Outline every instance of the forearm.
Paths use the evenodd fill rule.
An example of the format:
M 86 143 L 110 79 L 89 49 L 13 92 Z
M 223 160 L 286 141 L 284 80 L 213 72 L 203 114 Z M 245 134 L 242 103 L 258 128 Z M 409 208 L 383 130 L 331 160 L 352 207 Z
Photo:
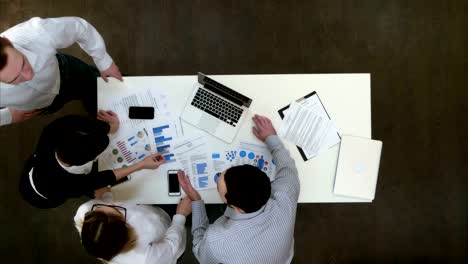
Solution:
M 117 181 L 133 173 L 142 169 L 144 169 L 143 165 L 142 166 L 141 162 L 135 164 L 124 168 L 116 169 L 113 170 L 114 173 Z
M 81 18 L 77 18 L 77 27 L 83 27 L 83 33 L 77 40 L 77 42 L 82 49 L 90 56 L 92 57 L 97 67 L 101 71 L 103 71 L 110 67 L 112 63 L 112 59 L 106 50 L 105 43 L 102 37 L 94 27 L 85 20 Z
M 186 219 L 185 215 L 177 214 L 173 216 L 173 217 L 171 225 L 166 231 L 164 240 L 168 241 L 172 244 L 174 249 L 184 248 L 185 249 L 185 225 Z
M 152 242 L 146 253 L 146 257 L 145 264 L 151 264 L 156 262 L 163 256 L 170 256 L 171 259 L 177 259 L 181 256 L 184 251 L 186 247 L 186 232 L 185 223 L 186 217 L 182 215 L 176 214 L 173 218 L 171 226 L 167 230 L 163 238 Z
M 300 189 L 300 185 L 297 168 L 296 167 L 295 162 L 290 156 L 289 152 L 281 141 L 278 136 L 274 135 L 275 136 L 269 136 L 265 142 L 269 148 L 275 161 L 276 165 L 276 169 L 277 173 L 275 179 L 272 183 L 272 188 L 273 192 L 278 191 L 287 191 L 291 195 L 294 200 L 298 196 Z
M 295 162 L 290 155 L 289 151 L 286 149 L 284 145 L 280 139 L 277 135 L 272 135 L 267 138 L 265 142 L 267 145 L 272 154 L 273 159 L 275 160 L 276 166 L 277 171 L 284 169 L 296 170 Z M 285 175 L 276 175 L 279 177 L 283 177 Z

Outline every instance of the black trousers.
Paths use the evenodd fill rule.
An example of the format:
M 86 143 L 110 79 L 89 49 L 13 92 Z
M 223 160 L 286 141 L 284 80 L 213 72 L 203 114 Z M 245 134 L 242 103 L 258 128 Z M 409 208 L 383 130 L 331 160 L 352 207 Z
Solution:
M 58 53 L 56 57 L 58 61 L 60 72 L 60 89 L 59 93 L 55 98 L 51 105 L 45 108 L 43 113 L 48 114 L 53 113 L 59 110 L 67 103 L 73 100 L 81 100 L 86 110 L 90 115 L 95 116 L 97 112 L 97 79 L 100 75 L 99 70 L 95 67 L 87 64 L 79 59 L 69 55 Z
M 31 184 L 29 178 L 29 172 L 34 165 L 34 154 L 28 160 L 24 168 L 20 178 L 19 191 L 23 199 L 28 203 L 34 207 L 38 208 L 43 209 L 55 208 L 63 204 L 67 200 L 64 198 L 53 198 L 47 197 L 48 199 L 43 198 L 43 197 L 36 193 Z

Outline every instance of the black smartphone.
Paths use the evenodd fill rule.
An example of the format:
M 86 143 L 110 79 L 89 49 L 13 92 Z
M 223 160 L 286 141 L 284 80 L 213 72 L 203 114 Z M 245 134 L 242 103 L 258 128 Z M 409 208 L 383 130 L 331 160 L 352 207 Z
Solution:
M 181 194 L 180 186 L 178 181 L 177 170 L 170 170 L 167 172 L 168 176 L 168 195 L 171 196 L 180 196 Z
M 132 119 L 154 119 L 154 107 L 150 107 L 134 106 L 130 106 L 129 109 L 129 118 Z

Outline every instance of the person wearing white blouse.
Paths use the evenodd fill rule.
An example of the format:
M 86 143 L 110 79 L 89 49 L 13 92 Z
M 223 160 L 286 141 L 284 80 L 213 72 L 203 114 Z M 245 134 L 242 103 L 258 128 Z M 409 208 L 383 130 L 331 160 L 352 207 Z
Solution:
M 122 202 L 113 202 L 111 192 L 105 192 L 102 196 L 98 194 L 102 198 L 89 201 L 80 206 L 74 218 L 76 228 L 80 234 L 82 244 L 88 253 L 106 263 L 130 263 L 134 264 L 145 263 L 160 263 L 175 264 L 186 248 L 186 233 L 185 222 L 186 218 L 191 212 L 191 200 L 186 197 L 181 199 L 171 223 L 169 215 L 158 207 L 143 205 L 138 205 Z
M 61 109 L 66 102 L 73 100 L 81 100 L 87 111 L 94 115 L 96 114 L 97 98 L 97 77 L 101 76 L 106 82 L 108 77 L 112 77 L 122 80 L 121 72 L 106 50 L 104 40 L 94 27 L 85 20 L 78 17 L 41 18 L 35 17 L 0 33 L 0 125 L 8 124 L 23 121 L 42 113 L 51 113 Z M 78 44 L 93 60 L 97 67 L 89 65 L 74 57 L 60 53 L 57 50 L 69 47 L 74 43 Z

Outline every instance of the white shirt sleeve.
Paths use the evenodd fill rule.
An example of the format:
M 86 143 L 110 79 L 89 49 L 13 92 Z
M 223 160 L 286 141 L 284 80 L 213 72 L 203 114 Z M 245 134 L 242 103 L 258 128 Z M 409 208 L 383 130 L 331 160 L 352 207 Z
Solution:
M 94 27 L 85 20 L 78 17 L 61 17 L 59 18 L 35 19 L 34 18 L 33 23 L 38 23 L 38 26 L 44 28 L 44 33 L 50 37 L 51 45 L 56 49 L 61 49 L 66 48 L 77 42 L 82 49 L 90 56 L 92 57 L 94 62 L 99 70 L 103 71 L 110 67 L 113 61 L 109 54 L 107 53 L 104 40 Z
M 185 226 L 186 217 L 178 214 L 173 216 L 172 224 L 167 230 L 163 238 L 159 241 L 152 243 L 150 247 L 146 250 L 146 257 L 145 264 L 158 263 L 176 263 L 176 261 L 182 254 L 185 250 L 186 246 L 186 230 Z
M 0 110 L 0 126 L 6 125 L 11 123 L 12 121 L 12 117 L 10 112 L 8 108 L 3 108 L 1 109 Z

